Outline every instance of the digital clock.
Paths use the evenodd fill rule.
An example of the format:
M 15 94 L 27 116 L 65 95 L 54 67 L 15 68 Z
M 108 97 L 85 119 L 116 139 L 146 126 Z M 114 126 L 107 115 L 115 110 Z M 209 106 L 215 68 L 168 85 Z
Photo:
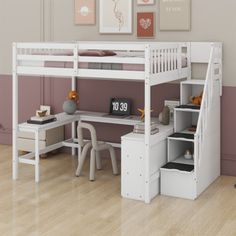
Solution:
M 126 115 L 130 115 L 131 111 L 131 101 L 129 99 L 123 98 L 111 98 L 110 107 L 110 114 L 115 115 L 119 115 L 121 116 Z

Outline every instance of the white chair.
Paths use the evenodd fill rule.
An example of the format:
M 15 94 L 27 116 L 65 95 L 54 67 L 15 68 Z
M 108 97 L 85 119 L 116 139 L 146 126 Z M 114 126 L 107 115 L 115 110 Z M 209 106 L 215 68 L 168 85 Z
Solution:
M 90 181 L 94 181 L 95 179 L 95 162 L 97 166 L 97 169 L 101 169 L 101 163 L 100 156 L 99 152 L 103 150 L 109 150 L 112 164 L 113 174 L 116 175 L 118 174 L 118 171 L 116 159 L 114 148 L 110 144 L 103 142 L 98 142 L 95 128 L 90 124 L 82 122 L 79 122 L 77 129 L 78 141 L 78 143 L 82 149 L 82 152 L 80 153 L 78 166 L 76 172 L 76 176 L 80 176 L 81 174 L 84 163 L 88 151 L 91 147 L 90 158 L 90 172 L 89 177 Z M 84 141 L 83 134 L 83 129 L 87 129 L 90 133 L 91 137 L 91 141 Z

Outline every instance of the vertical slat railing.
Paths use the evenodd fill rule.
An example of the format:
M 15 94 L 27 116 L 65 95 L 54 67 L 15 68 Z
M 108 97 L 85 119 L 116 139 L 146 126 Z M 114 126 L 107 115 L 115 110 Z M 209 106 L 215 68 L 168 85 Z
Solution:
M 162 46 L 159 48 L 152 48 L 150 53 L 151 63 L 151 74 L 156 74 L 160 73 L 173 71 L 179 69 L 181 65 L 181 52 L 180 54 L 181 47 L 177 45 L 175 46 L 171 45 L 173 46 L 167 47 L 169 46 Z

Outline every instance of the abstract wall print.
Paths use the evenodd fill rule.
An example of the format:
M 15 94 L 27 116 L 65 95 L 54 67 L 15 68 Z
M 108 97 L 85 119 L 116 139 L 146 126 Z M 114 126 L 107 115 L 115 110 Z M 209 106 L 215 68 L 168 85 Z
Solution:
M 132 0 L 101 0 L 99 1 L 100 7 L 100 16 L 99 29 L 100 33 L 132 33 Z
M 137 0 L 137 4 L 140 5 L 153 5 L 154 4 L 154 0 Z
M 75 24 L 84 25 L 95 24 L 95 0 L 75 0 Z
M 140 12 L 138 13 L 137 14 L 137 37 L 141 37 L 143 38 L 150 37 L 154 37 L 154 13 L 152 12 Z
M 190 30 L 191 14 L 191 0 L 160 0 L 160 30 Z

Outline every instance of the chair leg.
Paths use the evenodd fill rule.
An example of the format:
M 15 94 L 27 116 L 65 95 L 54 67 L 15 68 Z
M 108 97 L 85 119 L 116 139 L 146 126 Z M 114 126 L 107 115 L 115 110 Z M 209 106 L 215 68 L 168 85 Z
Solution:
M 99 151 L 96 151 L 96 166 L 98 170 L 101 170 L 102 168 L 101 160 L 100 153 Z
M 90 181 L 94 181 L 95 179 L 95 168 L 96 162 L 95 164 L 96 160 L 96 150 L 95 152 L 94 148 L 91 149 L 90 162 L 90 174 L 89 179 Z
M 81 152 L 80 158 L 76 172 L 76 176 L 79 177 L 81 174 L 84 163 L 87 153 L 88 149 L 91 147 L 91 143 L 87 143 L 82 150 L 82 154 Z
M 78 151 L 78 166 L 81 161 L 82 149 L 82 148 L 83 147 L 79 146 Z
M 113 147 L 110 147 L 109 149 L 112 165 L 113 173 L 114 175 L 118 175 L 119 174 L 117 165 L 115 151 Z

